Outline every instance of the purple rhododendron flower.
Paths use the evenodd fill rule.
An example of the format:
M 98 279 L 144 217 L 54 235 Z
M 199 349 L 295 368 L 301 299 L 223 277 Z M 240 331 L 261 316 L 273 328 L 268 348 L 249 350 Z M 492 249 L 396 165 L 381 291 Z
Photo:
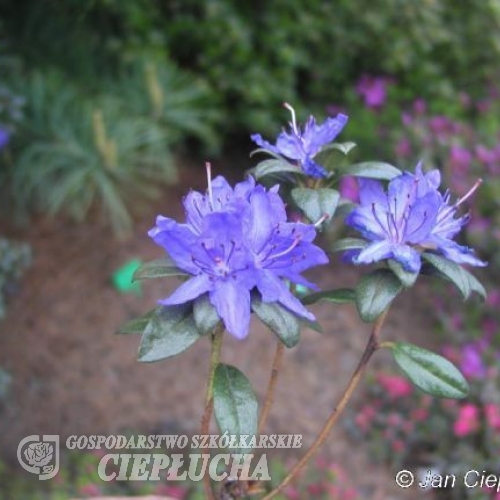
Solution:
M 363 97 L 366 107 L 377 109 L 383 107 L 387 98 L 387 85 L 392 82 L 388 78 L 380 77 L 376 77 L 368 75 L 363 75 L 356 86 L 356 90 L 361 97 Z
M 462 357 L 460 365 L 460 369 L 465 376 L 473 378 L 480 378 L 486 376 L 486 368 L 484 364 L 479 346 L 473 343 L 469 343 L 462 347 Z
M 348 121 L 348 117 L 340 112 L 335 118 L 329 118 L 321 125 L 316 124 L 315 118 L 310 116 L 303 130 L 296 125 L 295 112 L 291 106 L 285 103 L 285 107 L 291 111 L 292 117 L 290 124 L 290 132 L 283 131 L 278 137 L 275 145 L 273 145 L 263 139 L 260 134 L 255 134 L 251 135 L 251 139 L 259 146 L 269 151 L 283 156 L 289 159 L 296 161 L 306 174 L 312 177 L 319 178 L 327 176 L 327 171 L 313 160 L 314 156 L 321 151 L 323 146 L 333 141 L 342 130 Z
M 416 169 L 416 173 L 405 172 L 391 180 L 386 193 L 380 181 L 368 179 L 360 179 L 360 204 L 346 217 L 346 224 L 356 229 L 371 243 L 363 249 L 350 254 L 350 259 L 355 263 L 371 263 L 386 259 L 396 259 L 409 272 L 419 272 L 421 267 L 420 252 L 424 250 L 436 251 L 454 262 L 482 266 L 487 265 L 475 257 L 471 249 L 457 244 L 453 239 L 468 220 L 468 216 L 454 218 L 458 208 L 479 186 L 479 180 L 469 192 L 455 203 L 450 205 L 450 193 L 441 194 L 438 190 L 441 180 L 440 172 L 435 169 L 424 175 L 420 163 Z
M 326 254 L 312 242 L 316 235 L 315 227 L 307 224 L 288 222 L 284 203 L 278 194 L 278 185 L 267 190 L 251 177 L 232 188 L 222 176 L 218 176 L 212 182 L 209 175 L 208 193 L 190 192 L 184 200 L 186 223 L 181 224 L 170 218 L 158 216 L 155 227 L 147 233 L 154 241 L 165 249 L 177 266 L 192 276 L 166 299 L 159 302 L 166 305 L 187 303 L 206 293 L 223 321 L 228 332 L 240 339 L 247 337 L 249 328 L 251 291 L 255 289 L 259 292 L 264 302 L 278 302 L 294 313 L 310 320 L 315 318 L 289 290 L 284 280 L 318 289 L 299 274 L 311 267 L 329 262 Z
M 8 130 L 4 128 L 0 127 L 0 150 L 5 147 L 8 143 L 10 139 L 10 134 Z

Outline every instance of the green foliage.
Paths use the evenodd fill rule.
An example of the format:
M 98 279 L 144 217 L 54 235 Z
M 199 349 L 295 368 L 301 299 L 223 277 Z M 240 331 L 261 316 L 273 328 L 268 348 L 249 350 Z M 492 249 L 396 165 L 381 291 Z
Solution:
M 130 75 L 130 87 L 125 86 L 125 77 L 114 84 L 102 82 L 100 93 L 85 92 L 57 70 L 15 76 L 25 80 L 20 90 L 26 98 L 25 118 L 13 144 L 9 146 L 8 181 L 12 188 L 10 193 L 20 211 L 40 210 L 51 215 L 66 213 L 79 222 L 84 220 L 92 207 L 97 204 L 103 208 L 116 233 L 120 235 L 129 232 L 132 223 L 131 204 L 126 202 L 133 197 L 137 204 L 158 195 L 161 184 L 175 181 L 177 177 L 171 151 L 172 147 L 188 136 L 197 137 L 212 148 L 217 146 L 212 126 L 213 117 L 204 98 L 205 92 L 172 66 L 164 67 L 159 77 L 155 76 L 155 65 L 146 66 L 151 68 L 149 78 L 143 70 L 141 81 L 135 69 Z
M 339 192 L 333 189 L 325 188 L 314 189 L 306 188 L 294 188 L 291 193 L 292 197 L 296 204 L 302 211 L 310 222 L 314 224 L 319 221 L 323 216 L 329 219 L 334 215 L 340 196 Z
M 257 398 L 252 388 L 250 383 L 243 373 L 231 365 L 219 364 L 215 370 L 213 392 L 214 411 L 216 420 L 221 434 L 227 433 L 230 436 L 241 436 L 239 435 L 254 436 L 257 432 L 258 420 L 258 407 Z M 248 450 L 241 450 L 241 452 L 248 452 Z
M 149 319 L 144 328 L 139 349 L 138 359 L 142 362 L 150 362 L 157 361 L 171 357 L 183 352 L 193 345 L 200 337 L 200 333 L 195 324 L 191 308 L 185 305 L 178 305 L 174 306 L 163 306 L 156 309 Z M 139 326 L 137 320 L 132 325 L 130 322 L 122 333 L 128 333 Z
M 252 310 L 267 327 L 277 335 L 278 339 L 288 348 L 294 347 L 300 341 L 300 322 L 298 317 L 290 311 L 277 302 L 269 303 L 264 302 L 258 297 L 253 297 L 251 304 Z
M 396 276 L 389 269 L 378 269 L 362 277 L 356 288 L 355 294 L 356 298 L 356 303 L 361 319 L 366 322 L 370 322 L 374 321 L 383 313 L 402 290 L 402 285 Z
M 423 391 L 433 396 L 443 398 L 464 399 L 468 394 L 469 390 L 467 382 L 457 368 L 448 360 L 430 351 L 423 349 L 412 344 L 398 342 L 396 343 L 390 343 L 390 349 L 399 367 L 414 384 Z
M 188 69 L 205 81 L 214 96 L 220 97 L 228 132 L 240 131 L 274 132 L 281 121 L 280 105 L 283 101 L 308 103 L 308 109 L 318 111 L 324 102 L 353 104 L 354 96 L 352 85 L 363 73 L 392 75 L 405 90 L 399 96 L 403 101 L 423 93 L 426 98 L 451 98 L 458 89 L 469 88 L 474 93 L 482 83 L 493 77 L 500 50 L 500 10 L 496 2 L 488 1 L 475 4 L 450 0 L 424 0 L 420 2 L 403 2 L 399 0 L 309 1 L 306 9 L 300 0 L 280 0 L 249 5 L 235 0 L 187 1 L 136 0 L 129 2 L 110 0 L 103 2 L 66 2 L 64 6 L 30 1 L 21 10 L 13 0 L 7 0 L 2 10 L 6 34 L 14 40 L 28 63 L 54 64 L 76 74 L 78 78 L 91 84 L 99 74 L 116 74 L 124 60 L 146 55 L 162 58 L 168 55 L 183 68 Z M 352 117 L 361 136 L 377 121 L 377 116 L 361 113 Z

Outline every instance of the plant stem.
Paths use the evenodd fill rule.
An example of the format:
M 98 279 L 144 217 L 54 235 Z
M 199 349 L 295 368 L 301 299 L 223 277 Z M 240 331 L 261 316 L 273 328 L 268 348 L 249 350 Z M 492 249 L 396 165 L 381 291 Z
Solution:
M 200 435 L 205 435 L 209 434 L 209 427 L 213 409 L 213 387 L 215 371 L 219 363 L 224 329 L 221 327 L 215 330 L 212 337 L 212 351 L 209 375 L 207 386 L 204 412 L 201 421 Z M 207 500 L 215 500 L 215 498 L 211 487 L 209 474 L 205 474 L 203 478 L 204 489 Z M 206 452 L 208 450 L 202 450 L 202 452 Z
M 379 337 L 381 329 L 387 314 L 388 310 L 385 310 L 374 323 L 371 334 L 368 340 L 363 354 L 340 400 L 313 443 L 309 448 L 305 455 L 301 458 L 279 485 L 260 500 L 269 500 L 273 498 L 283 490 L 295 477 L 326 440 L 332 428 L 346 406 L 366 369 L 368 363 L 371 357 L 379 347 Z
M 277 383 L 278 375 L 284 351 L 284 344 L 278 340 L 272 366 L 271 373 L 266 394 L 262 411 L 259 421 L 258 428 L 258 433 L 261 433 L 267 419 L 270 409 L 272 405 L 274 396 L 275 388 Z

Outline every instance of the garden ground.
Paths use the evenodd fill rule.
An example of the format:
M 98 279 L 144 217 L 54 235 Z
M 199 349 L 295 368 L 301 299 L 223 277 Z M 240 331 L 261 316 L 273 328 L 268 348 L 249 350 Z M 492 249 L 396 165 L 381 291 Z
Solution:
M 143 283 L 143 296 L 119 294 L 113 287 L 110 278 L 114 271 L 132 258 L 147 260 L 160 257 L 162 252 L 145 236 L 157 213 L 182 218 L 181 198 L 189 188 L 204 189 L 206 182 L 203 169 L 183 162 L 180 184 L 165 189 L 162 198 L 141 215 L 132 238 L 122 241 L 114 239 L 109 228 L 96 221 L 78 225 L 64 220 L 52 221 L 37 219 L 27 228 L 17 230 L 6 220 L 2 221 L 2 234 L 31 243 L 34 255 L 33 264 L 24 276 L 15 295 L 11 296 L 6 318 L 0 325 L 0 365 L 14 377 L 8 399 L 0 411 L 0 432 L 3 457 L 14 464 L 17 444 L 25 436 L 32 434 L 60 434 L 63 440 L 70 435 L 134 432 L 163 434 L 196 433 L 199 427 L 210 346 L 205 339 L 177 358 L 153 364 L 138 363 L 136 357 L 139 337 L 114 335 L 120 325 L 152 308 L 159 297 L 165 296 L 176 286 L 175 279 Z M 287 352 L 280 378 L 275 401 L 266 430 L 270 432 L 304 434 L 304 443 L 309 443 L 330 412 L 362 352 L 369 330 L 358 318 L 352 306 L 334 306 L 323 303 L 313 307 L 324 334 L 304 330 L 299 346 Z M 402 498 L 386 468 L 368 464 L 363 447 L 355 448 L 345 437 L 343 427 L 337 427 L 321 452 L 346 468 L 353 481 L 370 489 L 370 498 L 384 500 Z M 410 339 L 423 347 L 432 347 L 432 319 L 426 311 L 426 303 L 432 295 L 427 283 L 400 297 L 388 320 L 383 337 Z M 273 351 L 270 347 L 270 333 L 255 321 L 249 338 L 241 342 L 227 337 L 223 351 L 223 359 L 240 367 L 248 375 L 260 396 L 265 392 Z M 316 269 L 308 275 L 323 289 L 348 286 L 356 283 L 357 269 L 345 269 L 334 256 L 334 265 L 328 269 Z M 370 369 L 392 362 L 386 353 L 379 352 Z M 236 181 L 242 174 L 234 171 L 226 173 Z M 289 455 L 282 450 L 284 460 Z

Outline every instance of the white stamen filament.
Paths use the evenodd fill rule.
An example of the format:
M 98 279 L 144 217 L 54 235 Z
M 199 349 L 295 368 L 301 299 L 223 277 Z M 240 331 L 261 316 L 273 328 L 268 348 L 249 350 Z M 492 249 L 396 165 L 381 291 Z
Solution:
M 298 235 L 289 247 L 284 250 L 283 251 L 273 255 L 267 256 L 265 260 L 269 260 L 278 258 L 287 254 L 290 252 L 300 243 L 301 239 Z
M 476 181 L 476 182 L 470 190 L 454 204 L 457 207 L 471 196 L 479 187 L 482 183 L 483 182 L 481 178 Z
M 206 166 L 207 179 L 209 198 L 212 209 L 214 208 L 213 195 L 211 181 L 211 166 L 210 162 L 206 162 L 205 166 Z
M 292 106 L 289 104 L 285 102 L 283 105 L 285 108 L 289 110 L 292 116 L 292 120 L 291 124 L 293 129 L 296 135 L 297 134 L 298 136 L 298 131 L 296 121 L 296 117 L 295 112 Z
M 315 224 L 314 222 L 314 227 L 318 228 L 325 220 L 329 217 L 328 214 L 324 214 Z

